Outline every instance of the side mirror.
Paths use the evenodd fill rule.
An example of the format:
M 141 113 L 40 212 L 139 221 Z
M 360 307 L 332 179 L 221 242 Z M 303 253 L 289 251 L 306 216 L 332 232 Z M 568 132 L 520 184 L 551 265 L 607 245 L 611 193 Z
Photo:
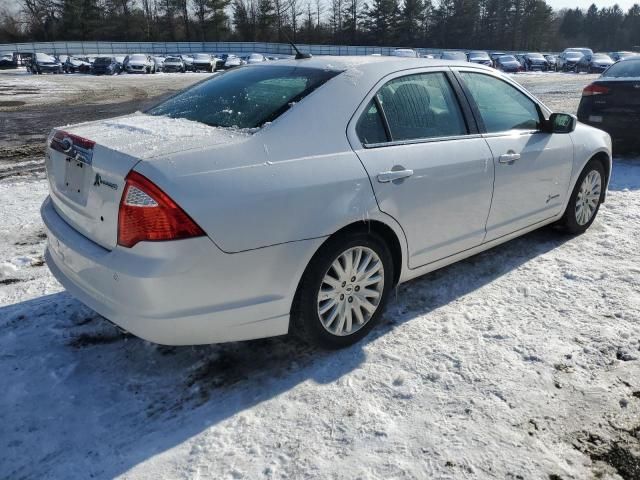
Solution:
M 571 114 L 563 113 L 552 113 L 547 121 L 547 133 L 555 133 L 562 134 L 571 133 L 575 130 L 577 121 L 577 117 Z

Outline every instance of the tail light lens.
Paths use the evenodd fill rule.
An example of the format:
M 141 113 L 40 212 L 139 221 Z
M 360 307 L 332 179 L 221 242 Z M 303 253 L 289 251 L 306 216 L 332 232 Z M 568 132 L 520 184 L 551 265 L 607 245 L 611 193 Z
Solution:
M 582 95 L 583 97 L 587 96 L 591 96 L 607 94 L 611 91 L 609 88 L 601 85 L 595 84 L 590 84 L 583 89 Z
M 136 172 L 130 172 L 126 178 L 126 182 L 119 209 L 118 224 L 118 244 L 129 248 L 141 241 L 161 241 L 182 239 L 201 236 L 205 235 L 204 231 L 167 195 L 147 178 Z

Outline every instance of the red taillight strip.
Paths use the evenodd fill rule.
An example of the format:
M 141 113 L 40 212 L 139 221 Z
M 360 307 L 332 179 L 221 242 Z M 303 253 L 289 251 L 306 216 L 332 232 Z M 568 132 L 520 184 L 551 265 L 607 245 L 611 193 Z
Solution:
M 173 240 L 204 236 L 204 232 L 187 213 L 178 206 L 174 201 L 152 182 L 144 176 L 133 171 L 128 174 L 120 203 L 118 218 L 118 245 L 129 248 L 141 241 L 160 241 Z M 139 191 L 138 195 L 146 195 L 155 201 L 155 205 L 148 202 L 138 206 L 127 202 L 129 191 L 132 187 Z
M 596 84 L 590 84 L 583 89 L 582 96 L 590 96 L 607 94 L 611 91 L 608 87 Z

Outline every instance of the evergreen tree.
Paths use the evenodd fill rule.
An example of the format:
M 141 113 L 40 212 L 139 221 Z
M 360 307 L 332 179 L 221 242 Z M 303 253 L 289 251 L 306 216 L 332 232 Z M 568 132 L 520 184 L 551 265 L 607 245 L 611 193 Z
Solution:
M 404 0 L 401 10 L 399 21 L 400 33 L 399 40 L 402 45 L 415 46 L 424 43 L 424 37 L 425 33 L 424 28 L 426 17 L 426 7 L 422 0 Z
M 268 41 L 272 40 L 272 32 L 274 28 L 276 18 L 275 11 L 272 0 L 258 0 L 257 15 L 256 21 L 257 39 L 260 41 Z

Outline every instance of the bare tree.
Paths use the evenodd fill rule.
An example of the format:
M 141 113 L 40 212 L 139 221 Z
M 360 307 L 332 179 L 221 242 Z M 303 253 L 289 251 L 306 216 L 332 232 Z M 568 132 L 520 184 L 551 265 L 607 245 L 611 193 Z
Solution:
M 303 14 L 304 10 L 303 9 L 302 0 L 287 0 L 287 2 L 289 13 L 291 29 L 292 29 L 293 39 L 292 39 L 295 43 L 298 29 L 298 21 L 299 17 Z
M 274 0 L 273 2 L 274 12 L 276 19 L 277 40 L 282 43 L 283 37 L 282 33 L 284 26 L 286 26 L 288 19 L 288 10 L 289 6 L 287 0 Z
M 319 29 L 321 22 L 321 17 L 324 11 L 324 0 L 315 0 L 316 19 L 317 21 L 316 25 Z
M 37 29 L 41 31 L 45 40 L 52 40 L 53 27 L 55 22 L 58 6 L 56 0 L 23 0 L 22 4 L 24 13 L 31 24 L 37 27 Z

